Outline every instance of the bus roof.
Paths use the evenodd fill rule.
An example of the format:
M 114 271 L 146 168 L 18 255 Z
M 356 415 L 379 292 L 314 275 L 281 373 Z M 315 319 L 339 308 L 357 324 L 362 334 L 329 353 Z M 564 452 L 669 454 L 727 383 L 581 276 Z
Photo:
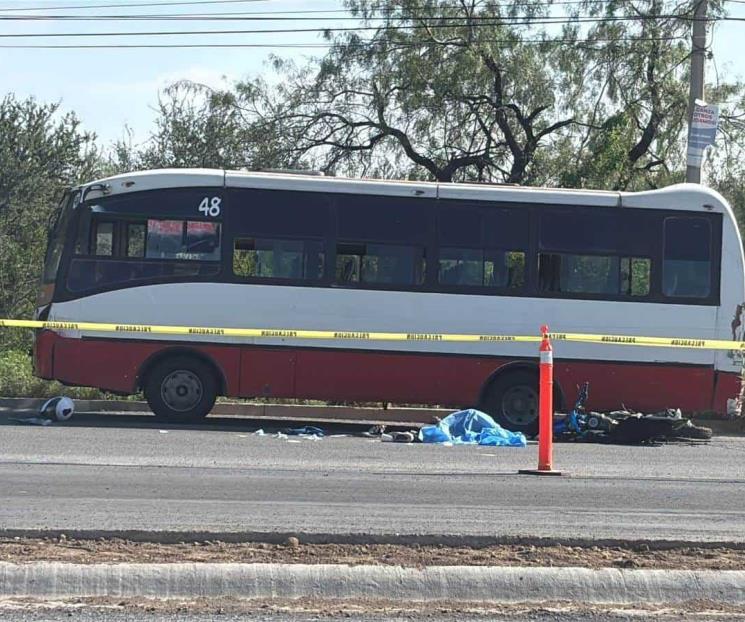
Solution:
M 697 184 L 678 184 L 660 189 L 636 192 L 528 187 L 522 186 L 366 179 L 301 175 L 291 173 L 232 171 L 216 169 L 157 169 L 117 175 L 83 185 L 89 189 L 89 196 L 116 195 L 140 191 L 184 187 L 224 187 L 391 196 L 560 205 L 586 205 L 614 207 L 670 208 L 671 202 L 677 210 L 726 212 L 734 217 L 726 200 L 714 190 Z

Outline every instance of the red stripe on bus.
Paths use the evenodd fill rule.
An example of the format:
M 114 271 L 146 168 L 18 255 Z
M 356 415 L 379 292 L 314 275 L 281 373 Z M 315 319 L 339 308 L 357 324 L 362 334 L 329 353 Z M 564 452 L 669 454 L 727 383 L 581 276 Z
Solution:
M 92 386 L 120 393 L 133 393 L 136 389 L 139 372 L 151 357 L 169 348 L 194 350 L 213 360 L 224 376 L 227 395 L 231 397 L 263 397 L 428 404 L 455 408 L 476 405 L 484 385 L 495 372 L 516 359 L 499 357 L 331 349 L 208 344 L 165 344 L 161 341 L 68 339 L 43 330 L 36 342 L 35 354 L 37 374 L 73 385 Z M 606 411 L 626 408 L 647 412 L 679 407 L 687 413 L 709 411 L 725 414 L 727 399 L 739 395 L 740 379 L 737 373 L 717 372 L 708 366 L 565 360 L 556 359 L 554 366 L 555 379 L 565 395 L 564 409 L 572 407 L 577 385 L 590 381 L 590 409 Z M 534 360 L 522 359 L 522 363 L 537 364 L 537 355 Z

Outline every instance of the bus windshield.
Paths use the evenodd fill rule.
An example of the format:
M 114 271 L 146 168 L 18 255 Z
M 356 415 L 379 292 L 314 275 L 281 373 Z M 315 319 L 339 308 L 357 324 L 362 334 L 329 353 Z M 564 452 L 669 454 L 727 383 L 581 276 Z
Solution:
M 67 190 L 64 194 L 58 207 L 54 222 L 50 230 L 42 280 L 44 284 L 50 284 L 55 282 L 64 247 L 66 229 L 72 213 L 72 198 L 73 194 L 71 190 Z

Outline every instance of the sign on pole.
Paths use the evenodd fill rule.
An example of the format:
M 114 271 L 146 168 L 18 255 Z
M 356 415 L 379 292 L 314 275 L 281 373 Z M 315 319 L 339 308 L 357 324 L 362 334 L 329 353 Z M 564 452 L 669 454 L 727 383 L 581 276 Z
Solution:
M 703 100 L 696 100 L 694 107 L 691 126 L 689 136 L 687 155 L 687 165 L 692 167 L 701 168 L 704 153 L 707 147 L 714 144 L 718 125 L 719 109 L 717 105 L 707 105 Z

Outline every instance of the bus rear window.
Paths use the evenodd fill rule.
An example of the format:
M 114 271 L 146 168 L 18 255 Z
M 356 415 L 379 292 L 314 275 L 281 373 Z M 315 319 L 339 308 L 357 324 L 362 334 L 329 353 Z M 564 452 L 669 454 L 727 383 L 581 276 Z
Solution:
M 664 239 L 663 292 L 666 297 L 697 298 L 707 298 L 711 292 L 711 225 L 706 219 L 700 218 L 671 217 L 665 220 Z

